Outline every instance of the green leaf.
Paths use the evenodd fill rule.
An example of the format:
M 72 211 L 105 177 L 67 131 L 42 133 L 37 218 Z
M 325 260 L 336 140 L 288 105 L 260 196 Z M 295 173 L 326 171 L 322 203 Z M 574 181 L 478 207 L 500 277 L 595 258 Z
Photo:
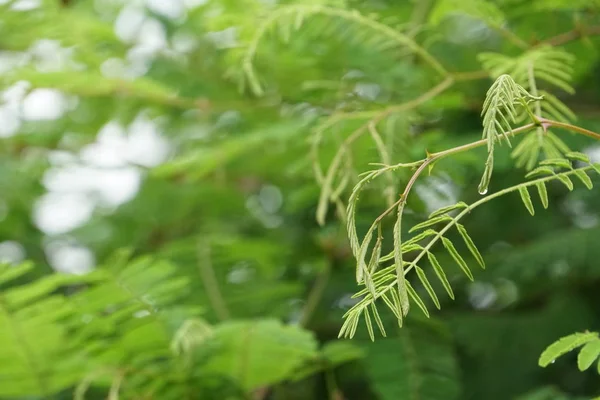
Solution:
M 320 353 L 330 366 L 336 366 L 359 359 L 362 359 L 365 355 L 364 350 L 355 344 L 349 341 L 330 341 L 323 346 Z
M 579 370 L 583 371 L 589 368 L 592 364 L 600 355 L 600 340 L 594 340 L 585 344 L 579 352 L 577 361 Z
M 437 309 L 440 309 L 441 307 L 439 300 L 425 273 L 420 267 L 416 266 L 415 269 L 418 277 L 420 281 L 423 285 L 426 290 L 434 303 Z
M 200 370 L 228 377 L 239 384 L 247 391 L 281 382 L 292 376 L 294 370 L 305 362 L 318 356 L 317 342 L 311 333 L 294 326 L 285 326 L 281 322 L 273 320 L 262 320 L 254 322 L 238 321 L 226 322 L 216 327 L 206 346 L 217 346 L 218 350 L 211 355 Z
M 591 341 L 598 339 L 598 333 L 594 332 L 587 332 L 585 333 L 575 333 L 560 339 L 546 348 L 540 356 L 538 363 L 541 367 L 546 367 L 556 359 L 578 347 L 583 345 Z
M 586 188 L 591 190 L 593 188 L 593 184 L 591 179 L 584 170 L 577 170 L 576 169 L 575 174 L 581 181 L 586 187 Z
M 483 258 L 481 254 L 477 248 L 474 242 L 468 234 L 465 227 L 461 224 L 456 224 L 457 229 L 466 245 L 474 257 L 481 267 L 481 268 L 485 269 L 485 263 Z
M 528 191 L 526 187 L 521 186 L 518 190 L 522 201 L 525 206 L 530 214 L 533 215 L 535 214 L 534 208 Z
M 559 175 L 556 176 L 558 180 L 559 180 L 571 191 L 572 191 L 574 187 L 572 182 L 568 176 L 559 174 Z
M 473 274 L 468 267 L 467 263 L 464 260 L 460 255 L 450 240 L 442 236 L 442 242 L 444 246 L 455 261 L 468 278 L 472 281 L 474 280 Z
M 537 182 L 536 184 L 541 202 L 544 208 L 547 209 L 549 204 L 547 190 L 544 182 Z
M 428 309 L 424 302 L 412 286 L 408 280 L 406 280 L 406 286 L 409 297 L 415 302 L 418 307 L 422 311 L 425 316 L 429 318 L 430 316 Z
M 374 335 L 373 327 L 370 316 L 369 309 L 365 307 L 363 314 L 364 314 L 365 322 L 370 339 L 373 341 L 375 340 Z
M 590 162 L 589 157 L 585 154 L 584 153 L 571 151 L 566 153 L 565 156 L 571 159 L 579 161 L 586 163 L 588 163 Z
M 409 233 L 434 225 L 439 223 L 452 221 L 451 217 L 445 215 L 441 215 L 427 220 L 412 227 L 409 231 Z
M 454 294 L 450 284 L 443 269 L 434 254 L 428 252 L 427 255 L 428 259 L 434 270 L 438 278 L 444 287 L 450 298 L 454 300 Z
M 550 167 L 546 166 L 540 166 L 531 171 L 525 175 L 525 178 L 529 179 L 538 175 L 552 175 L 554 174 L 554 170 Z
M 572 165 L 571 164 L 568 160 L 560 158 L 553 158 L 555 159 L 550 159 L 542 160 L 539 165 L 546 165 L 553 166 L 565 169 L 572 169 Z
M 451 211 L 459 209 L 467 208 L 468 206 L 469 205 L 461 201 L 455 204 L 449 206 L 443 207 L 433 212 L 429 215 L 428 219 L 430 219 L 446 214 Z
M 372 312 L 377 325 L 383 337 L 387 337 L 386 333 L 382 320 L 376 307 L 374 303 L 372 303 L 371 306 L 371 310 Z

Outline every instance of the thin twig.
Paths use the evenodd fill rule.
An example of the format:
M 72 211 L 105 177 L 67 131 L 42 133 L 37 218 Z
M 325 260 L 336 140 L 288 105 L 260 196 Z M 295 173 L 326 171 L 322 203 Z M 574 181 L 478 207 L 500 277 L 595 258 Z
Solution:
M 537 47 L 544 45 L 559 46 L 567 43 L 574 40 L 584 37 L 596 35 L 600 35 L 600 26 L 592 26 L 590 27 L 578 27 L 570 31 L 563 33 L 542 41 L 534 46 Z
M 219 288 L 218 282 L 216 278 L 210 255 L 210 248 L 208 244 L 200 240 L 197 246 L 198 268 L 209 300 L 219 320 L 223 321 L 230 318 L 230 314 Z

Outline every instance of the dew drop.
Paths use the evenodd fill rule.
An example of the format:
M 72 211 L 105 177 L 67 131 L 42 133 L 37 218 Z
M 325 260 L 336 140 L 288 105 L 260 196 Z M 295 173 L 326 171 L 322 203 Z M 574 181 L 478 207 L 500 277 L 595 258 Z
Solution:
M 479 194 L 483 195 L 487 194 L 488 190 L 487 188 L 483 188 L 478 190 L 479 192 Z
M 554 364 L 555 362 L 555 360 L 552 360 L 551 363 Z

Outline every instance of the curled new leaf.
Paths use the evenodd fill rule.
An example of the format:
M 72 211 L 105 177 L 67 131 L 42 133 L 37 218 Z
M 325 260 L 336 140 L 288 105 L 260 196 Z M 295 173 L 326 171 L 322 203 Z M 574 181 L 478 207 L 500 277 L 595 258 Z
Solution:
M 483 131 L 482 138 L 487 140 L 488 157 L 485 166 L 485 171 L 479 186 L 479 193 L 486 194 L 492 174 L 494 160 L 493 155 L 495 143 L 500 137 L 504 137 L 506 141 L 510 144 L 508 133 L 512 131 L 511 122 L 516 122 L 517 114 L 516 105 L 521 105 L 526 107 L 527 103 L 534 100 L 541 100 L 541 97 L 537 97 L 532 95 L 520 85 L 516 83 L 510 75 L 502 74 L 496 80 L 487 92 L 482 111 L 483 121 Z

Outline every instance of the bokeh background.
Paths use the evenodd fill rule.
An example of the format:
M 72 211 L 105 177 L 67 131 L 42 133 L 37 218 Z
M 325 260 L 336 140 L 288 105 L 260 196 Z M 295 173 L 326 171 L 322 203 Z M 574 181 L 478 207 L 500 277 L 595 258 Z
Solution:
M 362 324 L 353 340 L 337 340 L 344 312 L 356 303 L 355 263 L 347 241 L 343 209 L 359 174 L 384 161 L 373 138 L 364 134 L 348 146 L 347 137 L 384 111 L 376 126 L 392 163 L 408 161 L 482 137 L 480 111 L 491 80 L 477 56 L 488 51 L 515 58 L 544 42 L 572 54 L 574 94 L 548 88 L 577 115 L 576 125 L 600 132 L 600 6 L 592 0 L 412 0 L 0 0 L 0 262 L 0 399 L 148 399 L 555 400 L 588 399 L 600 393 L 600 381 L 595 367 L 584 373 L 577 371 L 575 355 L 563 357 L 544 370 L 536 364 L 542 350 L 559 337 L 578 331 L 600 329 L 600 192 L 578 185 L 573 192 L 558 183 L 549 186 L 550 207 L 531 217 L 514 194 L 480 207 L 463 222 L 488 262 L 471 283 L 442 251 L 438 254 L 457 293 L 455 302 L 445 298 L 428 320 L 415 309 L 400 330 L 392 315 L 383 314 L 389 336 L 370 341 Z M 406 227 L 427 217 L 429 212 L 458 201 L 475 202 L 485 156 L 483 148 L 442 162 L 418 183 L 409 204 Z M 411 171 L 398 171 L 390 181 L 375 182 L 363 196 L 356 216 L 363 232 L 386 207 L 386 199 L 400 192 Z M 398 37 L 418 43 L 449 72 L 465 77 L 416 107 L 393 108 L 421 96 L 444 80 Z M 498 148 L 491 192 L 524 181 L 525 168 L 516 166 L 506 145 Z M 320 202 L 324 175 L 342 147 L 347 152 L 334 179 L 339 190 L 332 202 Z M 556 131 L 565 144 L 600 163 L 600 147 L 590 139 Z M 319 204 L 327 206 L 322 225 L 316 221 Z M 328 116 L 345 115 L 327 126 Z

